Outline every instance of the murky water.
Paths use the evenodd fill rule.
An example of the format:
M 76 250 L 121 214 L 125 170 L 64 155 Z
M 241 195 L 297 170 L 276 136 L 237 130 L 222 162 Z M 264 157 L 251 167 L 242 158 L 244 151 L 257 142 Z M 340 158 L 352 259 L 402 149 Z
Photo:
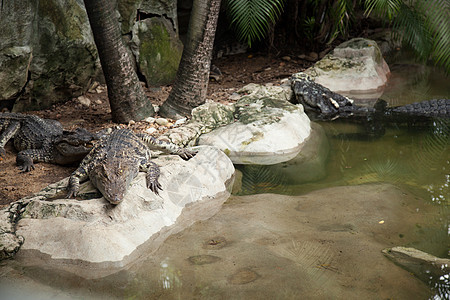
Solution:
M 200 222 L 169 238 L 158 250 L 119 272 L 103 278 L 86 279 L 73 273 L 60 271 L 49 266 L 23 266 L 11 261 L 3 263 L 0 275 L 6 280 L 1 288 L 0 299 L 112 299 L 392 299 L 423 299 L 449 296 L 449 280 L 435 278 L 428 282 L 423 282 L 384 257 L 380 250 L 390 247 L 399 246 L 413 247 L 440 257 L 449 258 L 450 142 L 450 120 L 437 120 L 428 127 L 415 128 L 388 126 L 385 135 L 377 139 L 369 139 L 358 124 L 340 123 L 321 123 L 322 129 L 315 128 L 320 149 L 306 149 L 317 152 L 314 159 L 306 161 L 300 159 L 294 163 L 263 167 L 255 166 L 237 167 L 243 177 L 238 176 L 234 195 L 224 204 L 222 210 L 209 220 Z M 433 97 L 450 97 L 448 79 L 425 70 L 420 78 L 405 65 L 393 67 L 394 78 L 384 98 L 392 105 L 399 105 Z

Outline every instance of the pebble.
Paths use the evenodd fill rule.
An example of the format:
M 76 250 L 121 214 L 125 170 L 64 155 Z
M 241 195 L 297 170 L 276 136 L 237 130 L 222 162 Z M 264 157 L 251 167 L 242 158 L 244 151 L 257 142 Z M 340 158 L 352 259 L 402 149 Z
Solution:
M 152 134 L 157 131 L 157 129 L 153 127 L 151 127 L 147 129 L 144 131 L 148 134 Z
M 155 122 L 155 118 L 151 117 L 146 117 L 148 118 L 144 119 L 145 122 L 150 123 L 154 123 Z
M 159 106 L 152 104 L 155 112 L 157 112 L 155 113 L 159 112 L 160 109 Z
M 238 93 L 234 93 L 232 94 L 227 98 L 230 100 L 234 100 L 232 101 L 237 100 L 238 100 L 243 96 Z
M 281 59 L 285 61 L 290 61 L 291 59 L 291 57 L 289 56 L 283 56 Z
M 175 126 L 179 126 L 186 123 L 187 119 L 188 118 L 184 118 L 180 119 L 175 122 Z
M 156 123 L 161 126 L 165 126 L 170 122 L 167 119 L 163 118 L 159 118 L 155 120 Z
M 100 99 L 97 99 L 93 102 L 96 102 L 94 103 L 99 105 L 103 103 L 102 102 Z
M 310 52 L 308 56 L 313 60 L 314 60 L 314 61 L 318 59 L 319 57 L 318 53 L 314 52 Z
M 130 120 L 128 123 L 128 125 L 134 125 L 137 123 L 133 120 Z
M 82 95 L 83 96 L 79 96 L 77 99 L 81 105 L 82 104 L 84 106 L 89 107 L 91 103 L 90 99 Z

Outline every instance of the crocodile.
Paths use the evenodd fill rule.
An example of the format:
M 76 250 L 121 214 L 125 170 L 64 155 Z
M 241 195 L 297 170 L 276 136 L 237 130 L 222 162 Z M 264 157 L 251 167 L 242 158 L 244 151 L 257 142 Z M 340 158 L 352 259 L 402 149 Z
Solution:
M 76 197 L 79 190 L 80 182 L 90 179 L 91 183 L 99 190 L 106 200 L 113 204 L 119 204 L 123 199 L 131 182 L 137 175 L 139 171 L 146 171 L 146 186 L 157 195 L 162 188 L 158 180 L 160 174 L 160 170 L 157 164 L 151 161 L 151 152 L 150 148 L 155 148 L 173 154 L 179 155 L 182 159 L 187 160 L 193 157 L 196 153 L 187 149 L 179 147 L 171 143 L 160 141 L 150 135 L 139 133 L 135 133 L 128 129 L 115 129 L 109 134 L 103 136 L 96 144 L 88 155 L 84 158 L 79 167 L 71 175 L 69 179 L 68 191 L 67 198 Z
M 33 162 L 45 162 L 64 165 L 80 162 L 93 146 L 93 142 L 98 139 L 98 136 L 82 128 L 78 128 L 74 131 L 66 131 L 58 121 L 49 119 L 43 119 L 34 115 L 28 115 L 17 113 L 0 113 L 0 158 L 6 154 L 4 147 L 10 139 L 14 139 L 14 146 L 19 153 L 16 158 L 16 163 L 23 172 L 27 172 L 35 168 Z
M 297 102 L 303 105 L 305 111 L 311 119 L 323 121 L 339 119 L 346 119 L 366 124 L 366 129 L 378 136 L 384 134 L 384 124 L 389 123 L 404 123 L 410 125 L 419 125 L 426 124 L 434 119 L 439 118 L 447 119 L 450 118 L 450 99 L 432 99 L 400 106 L 388 107 L 387 102 L 379 98 L 373 107 L 369 107 L 356 105 L 352 99 L 334 92 L 323 86 L 315 82 L 307 75 L 303 73 L 297 73 L 291 79 L 291 84 Z

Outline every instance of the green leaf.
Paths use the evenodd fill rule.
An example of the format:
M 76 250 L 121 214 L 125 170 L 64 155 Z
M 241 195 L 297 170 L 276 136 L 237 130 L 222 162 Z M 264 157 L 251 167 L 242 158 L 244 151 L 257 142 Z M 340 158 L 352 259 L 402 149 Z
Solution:
M 227 4 L 228 12 L 231 18 L 231 23 L 235 28 L 239 39 L 247 42 L 250 47 L 251 47 L 252 42 L 263 39 L 266 35 L 269 29 L 270 25 L 275 23 L 283 10 L 284 4 L 284 0 L 227 0 Z

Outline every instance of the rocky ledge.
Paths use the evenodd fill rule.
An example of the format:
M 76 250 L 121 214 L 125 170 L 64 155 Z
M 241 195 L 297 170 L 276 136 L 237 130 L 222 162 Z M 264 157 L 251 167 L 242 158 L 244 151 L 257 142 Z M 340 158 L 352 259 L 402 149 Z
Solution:
M 109 204 L 88 181 L 81 186 L 79 200 L 65 198 L 68 178 L 51 185 L 35 195 L 15 202 L 1 212 L 0 244 L 2 248 L 3 258 L 10 256 L 20 248 L 15 258 L 29 264 L 34 264 L 40 259 L 46 263 L 59 264 L 60 268 L 73 272 L 85 272 L 84 276 L 94 277 L 103 276 L 114 268 L 126 266 L 143 251 L 148 252 L 156 249 L 169 236 L 189 226 L 196 221 L 209 218 L 216 213 L 229 195 L 228 191 L 234 174 L 233 164 L 224 153 L 212 147 L 198 147 L 199 151 L 195 157 L 188 161 L 184 161 L 177 156 L 163 156 L 154 160 L 161 168 L 160 182 L 163 187 L 159 197 L 146 188 L 145 174 L 141 173 L 135 178 L 123 202 L 118 205 Z

